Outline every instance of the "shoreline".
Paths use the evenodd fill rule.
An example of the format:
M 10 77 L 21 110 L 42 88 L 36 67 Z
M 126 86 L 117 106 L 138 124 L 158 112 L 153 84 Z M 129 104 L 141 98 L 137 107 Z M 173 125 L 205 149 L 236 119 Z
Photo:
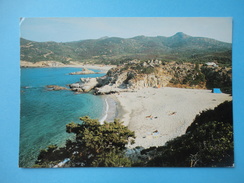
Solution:
M 129 112 L 125 111 L 123 106 L 121 106 L 120 102 L 116 97 L 111 94 L 109 95 L 104 95 L 102 96 L 105 103 L 106 109 L 105 108 L 105 113 L 101 118 L 99 121 L 102 125 L 105 122 L 103 121 L 110 122 L 114 122 L 115 119 L 119 119 L 121 123 L 122 121 L 125 126 L 129 125 L 124 123 L 126 122 L 125 121 L 121 119 L 124 119 L 124 115 L 127 115 L 128 113 Z M 128 121 L 127 119 L 126 121 Z
M 192 89 L 178 88 L 165 87 L 161 88 L 144 88 L 134 92 L 121 92 L 102 96 L 104 100 L 106 108 L 104 110 L 105 114 L 100 118 L 101 124 L 105 121 L 110 122 L 114 121 L 114 119 L 120 119 L 130 130 L 135 132 L 136 137 L 135 141 L 136 143 L 127 147 L 132 148 L 139 146 L 146 148 L 153 146 L 163 146 L 166 142 L 184 134 L 187 128 L 193 121 L 197 114 L 206 109 L 212 109 L 221 103 L 227 100 L 232 100 L 232 97 L 228 94 L 215 94 L 210 91 L 212 90 L 200 89 Z M 111 66 L 87 65 L 65 65 L 61 66 L 56 66 L 56 68 L 67 67 L 84 67 L 94 69 L 108 69 L 113 67 Z M 52 68 L 50 67 L 42 67 L 45 68 Z
M 118 109 L 118 116 L 130 130 L 134 131 L 136 136 L 135 144 L 127 146 L 132 149 L 137 146 L 141 146 L 144 148 L 148 148 L 152 146 L 163 146 L 166 142 L 184 134 L 186 130 L 200 112 L 207 109 L 212 109 L 227 100 L 232 100 L 232 97 L 228 94 L 215 94 L 210 91 L 212 90 L 196 89 L 189 89 L 165 87 L 163 88 L 144 88 L 135 92 L 122 92 L 119 94 L 112 94 L 111 97 L 114 98 L 117 103 Z
M 105 104 L 105 108 L 104 113 L 105 113 L 100 120 L 99 119 L 100 124 L 104 124 L 105 121 L 107 121 L 108 115 L 109 110 L 111 110 L 111 106 L 110 108 L 107 100 L 108 99 L 103 97 L 104 102 Z
M 102 125 L 105 122 L 103 121 L 109 122 L 113 122 L 115 118 L 116 119 L 117 119 L 118 113 L 118 101 L 114 101 L 116 100 L 112 97 L 108 95 L 104 95 L 106 96 L 102 96 L 103 100 L 104 100 L 105 104 L 106 107 L 104 116 L 99 120 Z
M 115 119 L 119 119 L 122 123 L 123 121 L 123 125 L 127 126 L 129 125 L 130 113 L 130 112 L 126 110 L 126 106 L 123 106 L 120 101 L 116 95 L 120 95 L 118 94 L 111 94 L 106 96 L 110 97 L 116 104 L 116 112 L 117 112 L 115 116 Z
M 83 67 L 90 69 L 100 70 L 102 72 L 100 73 L 105 73 L 110 69 L 114 67 L 115 67 L 115 65 L 111 65 L 93 64 L 84 64 L 77 62 L 71 62 L 71 64 L 64 64 L 60 62 L 54 61 L 42 61 L 35 63 L 24 61 L 20 61 L 20 67 L 23 68 L 62 68 L 66 67 L 75 68 L 85 68 Z

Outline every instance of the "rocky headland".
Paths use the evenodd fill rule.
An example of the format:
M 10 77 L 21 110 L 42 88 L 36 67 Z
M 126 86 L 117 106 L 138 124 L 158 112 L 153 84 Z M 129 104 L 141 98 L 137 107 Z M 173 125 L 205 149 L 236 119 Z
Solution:
M 195 89 L 220 88 L 224 90 L 229 90 L 225 88 L 231 88 L 232 78 L 231 68 L 220 67 L 216 65 L 212 66 L 201 64 L 184 63 L 170 62 L 165 62 L 158 60 L 149 60 L 144 62 L 137 60 L 133 60 L 125 64 L 110 69 L 105 76 L 100 77 L 96 78 L 81 78 L 79 82 L 69 85 L 71 90 L 81 92 L 88 92 L 93 90 L 96 95 L 106 94 L 124 92 L 132 91 L 136 91 L 148 87 L 152 87 L 157 88 L 166 87 L 189 88 Z

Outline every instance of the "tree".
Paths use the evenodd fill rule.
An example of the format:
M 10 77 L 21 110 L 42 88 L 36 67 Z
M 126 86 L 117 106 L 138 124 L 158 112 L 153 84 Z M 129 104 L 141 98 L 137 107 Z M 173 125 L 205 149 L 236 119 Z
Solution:
M 130 160 L 124 156 L 126 145 L 129 143 L 133 144 L 135 136 L 133 131 L 131 131 L 118 120 L 114 120 L 114 122 L 101 124 L 99 122 L 97 119 L 91 119 L 87 116 L 80 118 L 82 122 L 81 124 L 73 123 L 73 122 L 66 125 L 66 132 L 75 134 L 75 141 L 67 140 L 66 146 L 62 148 L 58 148 L 54 145 L 51 151 L 51 154 L 46 152 L 50 152 L 49 148 L 41 152 L 36 163 L 40 166 L 45 165 L 46 166 L 47 162 L 54 164 L 53 162 L 57 163 L 69 157 L 69 166 L 74 167 L 88 167 L 92 166 L 99 167 L 99 166 L 106 167 L 111 167 L 130 166 L 131 164 Z

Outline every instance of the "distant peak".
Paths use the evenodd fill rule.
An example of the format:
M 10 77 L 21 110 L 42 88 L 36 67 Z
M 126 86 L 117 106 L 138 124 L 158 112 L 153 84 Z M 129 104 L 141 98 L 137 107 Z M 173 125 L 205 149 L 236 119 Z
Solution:
M 98 39 L 102 40 L 100 39 L 106 39 L 110 37 L 107 36 L 105 36 Z
M 148 37 L 144 35 L 140 35 L 138 36 L 132 37 L 132 39 L 143 39 L 148 38 Z
M 190 37 L 190 36 L 182 32 L 177 32 L 176 34 L 171 37 L 183 38 L 187 38 Z
M 177 32 L 176 35 L 186 35 L 182 32 Z

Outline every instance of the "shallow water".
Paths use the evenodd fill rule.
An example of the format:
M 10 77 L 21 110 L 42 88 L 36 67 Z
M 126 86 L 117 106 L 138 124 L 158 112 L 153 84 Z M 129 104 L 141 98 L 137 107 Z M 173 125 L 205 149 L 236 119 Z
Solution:
M 55 85 L 64 86 L 79 81 L 79 78 L 84 77 L 99 77 L 105 74 L 79 75 L 68 75 L 68 73 L 82 70 L 79 68 L 21 68 L 21 108 L 20 131 L 20 146 L 19 167 L 32 167 L 41 149 L 45 148 L 51 144 L 56 144 L 60 146 L 65 144 L 65 140 L 72 137 L 72 135 L 65 132 L 65 125 L 71 121 L 80 122 L 79 117 L 87 115 L 96 119 L 102 119 L 105 114 L 104 108 L 105 102 L 102 97 L 89 94 L 76 94 L 73 92 L 64 90 L 58 91 L 48 91 L 45 86 L 48 85 Z M 99 70 L 93 70 L 97 72 Z

